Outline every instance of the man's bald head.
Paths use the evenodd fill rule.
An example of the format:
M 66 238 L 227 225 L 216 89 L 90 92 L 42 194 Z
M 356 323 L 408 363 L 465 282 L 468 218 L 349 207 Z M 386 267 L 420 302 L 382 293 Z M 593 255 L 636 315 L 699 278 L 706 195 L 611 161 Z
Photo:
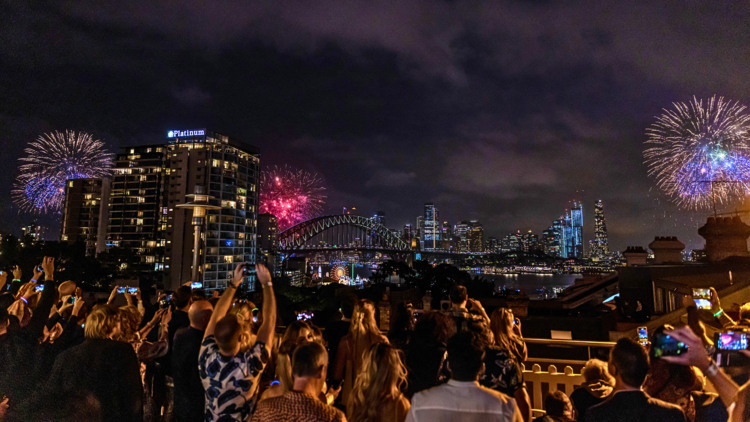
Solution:
M 193 302 L 189 309 L 188 313 L 191 327 L 201 331 L 205 331 L 211 317 L 213 310 L 212 304 L 208 301 L 204 300 Z

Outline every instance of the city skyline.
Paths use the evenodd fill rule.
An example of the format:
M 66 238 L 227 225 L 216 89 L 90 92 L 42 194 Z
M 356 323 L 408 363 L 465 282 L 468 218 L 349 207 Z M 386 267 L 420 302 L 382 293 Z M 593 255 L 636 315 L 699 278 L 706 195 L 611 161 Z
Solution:
M 365 4 L 356 2 L 283 5 L 274 2 L 230 3 L 209 10 L 158 0 L 134 9 L 84 0 L 71 7 L 56 3 L 3 5 L 7 21 L 1 29 L 0 57 L 5 65 L 0 112 L 7 163 L 0 172 L 0 191 L 6 194 L 0 214 L 14 233 L 35 217 L 21 214 L 10 202 L 10 190 L 24 146 L 44 133 L 68 130 L 84 131 L 107 143 L 109 150 L 160 142 L 169 130 L 211 127 L 260 147 L 263 167 L 286 165 L 319 174 L 327 187 L 325 213 L 335 213 L 343 207 L 356 207 L 368 216 L 384 209 L 394 227 L 410 223 L 424 202 L 435 202 L 444 216 L 481 221 L 487 234 L 533 229 L 538 234 L 572 197 L 588 205 L 601 198 L 608 206 L 609 244 L 613 250 L 650 243 L 654 236 L 677 236 L 691 248 L 701 248 L 704 240 L 696 232 L 710 213 L 681 211 L 656 188 L 642 157 L 647 128 L 674 102 L 717 95 L 750 104 L 750 84 L 741 76 L 750 63 L 746 54 L 745 5 L 735 5 L 736 13 L 728 13 L 721 4 L 642 4 L 637 7 L 613 1 L 582 3 L 519 2 L 503 4 L 481 1 L 471 8 L 454 3 Z M 38 219 L 55 234 L 58 217 L 50 215 Z M 361 16 L 376 16 L 378 24 L 362 25 Z M 718 212 L 747 208 L 744 204 L 728 204 Z M 593 218 L 586 218 L 583 232 L 593 232 Z

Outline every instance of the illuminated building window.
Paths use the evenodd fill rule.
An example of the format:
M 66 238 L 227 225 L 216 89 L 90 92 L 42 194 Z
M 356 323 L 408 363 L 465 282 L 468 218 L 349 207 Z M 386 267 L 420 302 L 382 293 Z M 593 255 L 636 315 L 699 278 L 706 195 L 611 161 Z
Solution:
M 228 263 L 233 263 L 233 256 L 229 255 L 230 256 L 223 256 L 223 262 Z

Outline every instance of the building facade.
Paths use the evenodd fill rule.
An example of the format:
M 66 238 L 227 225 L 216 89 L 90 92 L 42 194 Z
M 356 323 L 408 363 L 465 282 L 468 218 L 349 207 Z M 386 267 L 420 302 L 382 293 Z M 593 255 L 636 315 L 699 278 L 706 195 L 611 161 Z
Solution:
M 484 251 L 484 243 L 483 228 L 480 222 L 476 221 L 471 221 L 470 226 L 467 230 L 467 236 L 469 252 L 473 252 L 476 253 Z
M 424 203 L 424 235 L 421 237 L 423 244 L 422 250 L 426 250 L 430 251 L 439 249 L 441 245 L 440 238 L 441 225 L 439 221 L 439 210 L 435 207 L 433 203 Z
M 108 227 L 109 205 L 109 199 L 111 183 L 111 179 L 91 178 L 84 179 L 72 179 L 67 181 L 65 185 L 64 201 L 62 209 L 61 241 L 71 244 L 81 241 L 85 244 L 86 255 L 95 256 L 106 250 L 106 244 Z
M 584 257 L 584 247 L 583 224 L 583 208 L 582 203 L 578 203 L 574 202 L 574 206 L 571 210 L 570 214 L 572 231 L 571 230 L 572 238 L 572 242 L 571 246 L 572 258 L 581 259 Z
M 590 256 L 592 260 L 597 261 L 605 260 L 609 254 L 608 241 L 608 237 L 603 208 L 603 204 L 601 200 L 597 200 L 594 209 L 595 233 L 595 237 L 591 242 Z

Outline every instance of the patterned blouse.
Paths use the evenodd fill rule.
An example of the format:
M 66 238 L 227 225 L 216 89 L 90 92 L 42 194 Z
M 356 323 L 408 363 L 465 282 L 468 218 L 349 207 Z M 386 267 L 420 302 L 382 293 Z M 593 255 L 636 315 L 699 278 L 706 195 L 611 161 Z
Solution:
M 218 346 L 213 335 L 205 338 L 201 346 L 199 358 L 199 372 L 205 392 L 206 402 L 206 410 L 205 421 L 210 422 L 242 422 L 248 420 L 253 411 L 257 401 L 258 383 L 263 370 L 269 359 L 269 354 L 264 343 L 258 342 L 245 353 L 239 353 L 233 357 L 227 357 L 220 354 Z
M 319 399 L 303 392 L 293 391 L 288 391 L 282 396 L 261 401 L 258 405 L 257 409 L 252 418 L 252 422 L 290 421 L 301 422 L 345 422 L 346 418 L 341 411 L 324 403 Z
M 486 347 L 485 356 L 485 373 L 479 378 L 479 383 L 483 386 L 505 394 L 512 398 L 516 390 L 522 386 L 524 382 L 522 369 L 518 363 L 507 350 L 502 349 L 495 346 Z

